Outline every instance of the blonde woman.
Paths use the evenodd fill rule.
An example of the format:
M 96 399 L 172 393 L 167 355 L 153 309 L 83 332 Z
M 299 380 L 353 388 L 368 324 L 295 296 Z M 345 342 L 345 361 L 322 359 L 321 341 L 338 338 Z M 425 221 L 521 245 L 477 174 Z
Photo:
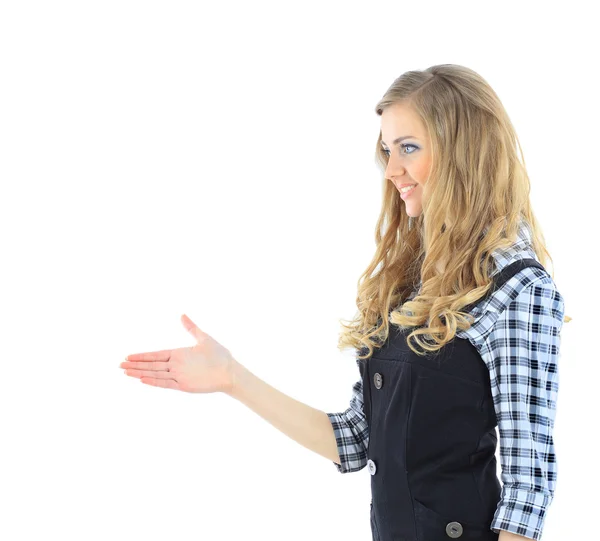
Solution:
M 343 412 L 324 412 L 292 399 L 255 376 L 184 314 L 181 321 L 198 342 L 192 347 L 129 355 L 121 365 L 129 375 L 151 385 L 195 393 L 223 392 L 237 399 L 295 441 L 332 461 L 341 474 L 367 468 L 372 477 L 371 527 L 374 541 L 440 541 L 452 538 L 483 541 L 540 540 L 546 513 L 554 495 L 557 471 L 553 434 L 558 386 L 558 358 L 565 303 L 546 267 L 548 252 L 529 200 L 530 185 L 517 135 L 497 95 L 482 77 L 466 67 L 440 64 L 421 71 L 408 71 L 395 80 L 375 108 L 382 121 L 375 152 L 383 174 L 383 203 L 376 229 L 376 251 L 358 284 L 357 314 L 340 335 L 339 348 L 354 348 L 360 376 L 353 387 L 349 407 Z M 497 427 L 500 441 L 501 483 L 496 474 Z

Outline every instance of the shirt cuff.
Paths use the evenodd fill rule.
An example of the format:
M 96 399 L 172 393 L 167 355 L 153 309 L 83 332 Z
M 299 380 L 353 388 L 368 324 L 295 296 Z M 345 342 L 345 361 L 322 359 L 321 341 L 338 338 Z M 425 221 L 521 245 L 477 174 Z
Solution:
M 529 491 L 521 489 L 503 487 L 502 498 L 498 506 L 490 528 L 497 533 L 502 530 L 533 539 L 537 541 L 541 539 L 542 532 L 547 509 L 552 500 L 552 496 L 546 493 Z
M 366 454 L 363 447 L 356 442 L 356 438 L 344 413 L 328 413 L 327 414 L 332 425 L 337 445 L 338 454 L 340 458 L 340 464 L 332 461 L 338 472 L 342 473 L 355 472 L 360 470 L 366 465 Z

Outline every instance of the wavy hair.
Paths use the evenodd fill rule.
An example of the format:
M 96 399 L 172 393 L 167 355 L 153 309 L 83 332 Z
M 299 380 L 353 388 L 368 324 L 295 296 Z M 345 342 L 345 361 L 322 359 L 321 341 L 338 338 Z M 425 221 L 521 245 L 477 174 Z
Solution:
M 381 131 L 376 144 L 376 161 L 384 177 L 382 205 L 375 232 L 376 249 L 373 259 L 358 281 L 357 307 L 358 314 L 340 334 L 338 349 L 353 347 L 365 353 L 356 358 L 366 359 L 387 340 L 390 323 L 405 328 L 415 328 L 407 337 L 407 344 L 418 356 L 437 351 L 453 339 L 457 331 L 468 329 L 474 321 L 474 317 L 460 309 L 482 298 L 492 286 L 493 251 L 509 248 L 516 240 L 521 221 L 525 220 L 531 232 L 532 248 L 542 265 L 552 260 L 529 200 L 530 184 L 520 143 L 513 126 L 498 96 L 484 79 L 470 68 L 445 63 L 422 70 L 407 71 L 395 80 L 374 109 L 380 117 L 386 107 L 401 102 L 417 114 L 427 129 L 432 151 L 432 165 L 430 175 L 423 186 L 422 213 L 416 218 L 409 217 L 393 183 L 385 179 L 388 157 L 381 147 Z M 406 300 L 421 282 L 421 289 L 413 299 Z M 418 350 L 410 343 L 412 338 L 424 350 Z

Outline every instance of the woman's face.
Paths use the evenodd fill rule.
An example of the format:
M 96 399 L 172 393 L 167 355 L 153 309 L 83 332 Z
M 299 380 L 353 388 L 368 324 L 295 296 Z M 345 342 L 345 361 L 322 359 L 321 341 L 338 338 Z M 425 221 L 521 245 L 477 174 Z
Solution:
M 431 151 L 429 147 L 426 127 L 415 113 L 406 104 L 398 103 L 387 107 L 381 114 L 381 126 L 382 146 L 389 159 L 384 178 L 391 180 L 405 202 L 407 214 L 412 217 L 418 217 L 422 212 L 422 191 L 430 172 L 431 166 Z M 415 184 L 412 190 L 404 194 L 400 190 L 404 185 Z

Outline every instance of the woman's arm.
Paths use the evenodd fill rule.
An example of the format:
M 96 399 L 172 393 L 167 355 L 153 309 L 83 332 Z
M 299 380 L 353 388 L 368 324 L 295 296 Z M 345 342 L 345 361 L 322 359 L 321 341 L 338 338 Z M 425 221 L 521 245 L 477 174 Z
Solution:
M 260 379 L 242 365 L 236 362 L 233 371 L 233 385 L 231 391 L 226 393 L 248 407 L 276 428 L 301 445 L 334 462 L 340 463 L 337 444 L 332 425 L 327 414 L 323 411 L 313 408 L 286 395 Z
M 523 287 L 510 303 L 499 315 L 483 344 L 482 355 L 489 369 L 500 438 L 500 457 L 502 473 L 502 496 L 491 526 L 500 533 L 500 541 L 531 539 L 540 540 L 547 511 L 552 501 L 556 484 L 557 470 L 553 434 L 558 388 L 558 363 L 561 331 L 564 314 L 564 300 L 550 278 L 534 276 L 532 281 Z M 530 268 L 523 271 L 524 279 L 531 280 Z
M 499 536 L 498 541 L 531 541 L 532 538 L 519 535 L 503 530 L 501 530 Z

